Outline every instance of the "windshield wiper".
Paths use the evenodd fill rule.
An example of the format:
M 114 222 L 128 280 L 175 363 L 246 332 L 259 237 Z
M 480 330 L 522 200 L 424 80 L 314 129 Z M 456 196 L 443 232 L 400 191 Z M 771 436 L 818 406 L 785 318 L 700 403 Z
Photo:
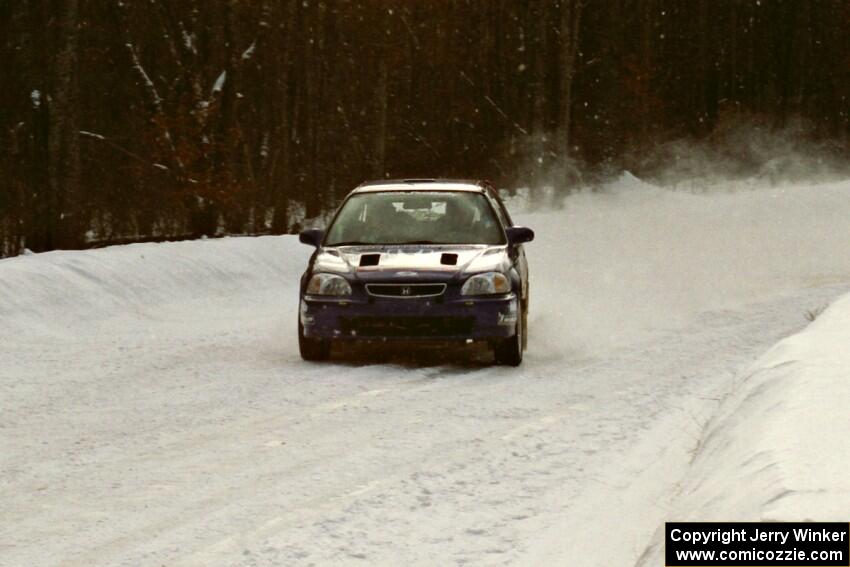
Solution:
M 408 241 L 399 243 L 396 245 L 419 245 L 438 244 L 440 244 L 431 240 L 417 240 L 413 241 Z
M 349 241 L 346 241 L 329 244 L 327 246 L 344 246 L 365 245 L 372 245 L 375 243 L 353 240 Z

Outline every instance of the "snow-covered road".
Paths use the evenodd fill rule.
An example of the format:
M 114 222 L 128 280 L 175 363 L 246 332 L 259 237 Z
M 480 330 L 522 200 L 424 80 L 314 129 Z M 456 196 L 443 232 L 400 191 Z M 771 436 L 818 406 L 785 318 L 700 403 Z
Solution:
M 571 196 L 563 210 L 521 215 L 539 234 L 528 248 L 533 278 L 530 351 L 520 369 L 487 366 L 484 355 L 418 349 L 412 352 L 356 351 L 326 364 L 307 364 L 298 357 L 294 331 L 298 275 L 309 252 L 291 236 L 128 246 L 97 251 L 47 254 L 0 260 L 0 565 L 79 565 L 514 564 L 631 565 L 641 556 L 664 518 L 705 425 L 742 370 L 779 339 L 804 327 L 806 311 L 820 308 L 849 288 L 850 183 L 701 195 L 666 192 L 628 179 L 600 194 Z

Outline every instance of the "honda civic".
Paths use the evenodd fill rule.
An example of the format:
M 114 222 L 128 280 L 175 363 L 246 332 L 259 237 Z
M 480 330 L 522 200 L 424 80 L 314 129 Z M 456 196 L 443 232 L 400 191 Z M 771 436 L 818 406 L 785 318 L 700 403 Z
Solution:
M 421 179 L 368 182 L 356 188 L 342 202 L 327 230 L 309 229 L 300 234 L 300 242 L 317 247 L 301 280 L 298 331 L 300 354 L 305 360 L 325 360 L 338 341 L 438 341 L 468 343 L 482 342 L 490 346 L 495 363 L 516 366 L 521 363 L 528 336 L 529 276 L 523 244 L 534 240 L 533 230 L 515 225 L 494 187 L 487 182 Z

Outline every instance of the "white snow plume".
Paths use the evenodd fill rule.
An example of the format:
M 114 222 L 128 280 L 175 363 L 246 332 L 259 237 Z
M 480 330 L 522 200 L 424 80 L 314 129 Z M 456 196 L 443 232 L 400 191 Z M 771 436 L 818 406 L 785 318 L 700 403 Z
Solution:
M 533 345 L 546 341 L 599 351 L 652 330 L 679 325 L 694 313 L 753 301 L 802 287 L 850 279 L 850 214 L 850 181 L 829 184 L 769 187 L 740 192 L 692 193 L 662 189 L 627 174 L 596 192 L 584 192 L 567 196 L 559 213 L 538 211 L 517 215 L 517 221 L 534 228 L 538 239 L 526 247 L 532 270 L 531 292 Z
M 812 126 L 801 119 L 793 119 L 781 127 L 775 127 L 755 117 L 736 114 L 722 119 L 709 137 L 703 140 L 679 139 L 660 144 L 648 152 L 641 148 L 641 155 L 628 158 L 626 162 L 643 172 L 643 177 L 665 186 L 675 186 L 701 190 L 727 186 L 732 183 L 744 188 L 754 186 L 828 182 L 847 177 L 850 167 L 846 159 L 848 148 L 839 141 L 821 139 Z

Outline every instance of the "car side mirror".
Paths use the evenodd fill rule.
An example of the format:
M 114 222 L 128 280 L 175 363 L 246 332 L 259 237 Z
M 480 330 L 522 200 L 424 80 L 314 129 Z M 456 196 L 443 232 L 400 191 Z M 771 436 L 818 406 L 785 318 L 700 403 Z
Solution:
M 507 228 L 506 232 L 509 244 L 512 245 L 517 245 L 533 241 L 535 235 L 533 230 L 526 227 L 517 226 L 513 227 Z
M 310 245 L 318 248 L 321 244 L 324 237 L 325 231 L 320 229 L 310 229 L 302 231 L 299 235 L 299 241 L 304 244 Z

